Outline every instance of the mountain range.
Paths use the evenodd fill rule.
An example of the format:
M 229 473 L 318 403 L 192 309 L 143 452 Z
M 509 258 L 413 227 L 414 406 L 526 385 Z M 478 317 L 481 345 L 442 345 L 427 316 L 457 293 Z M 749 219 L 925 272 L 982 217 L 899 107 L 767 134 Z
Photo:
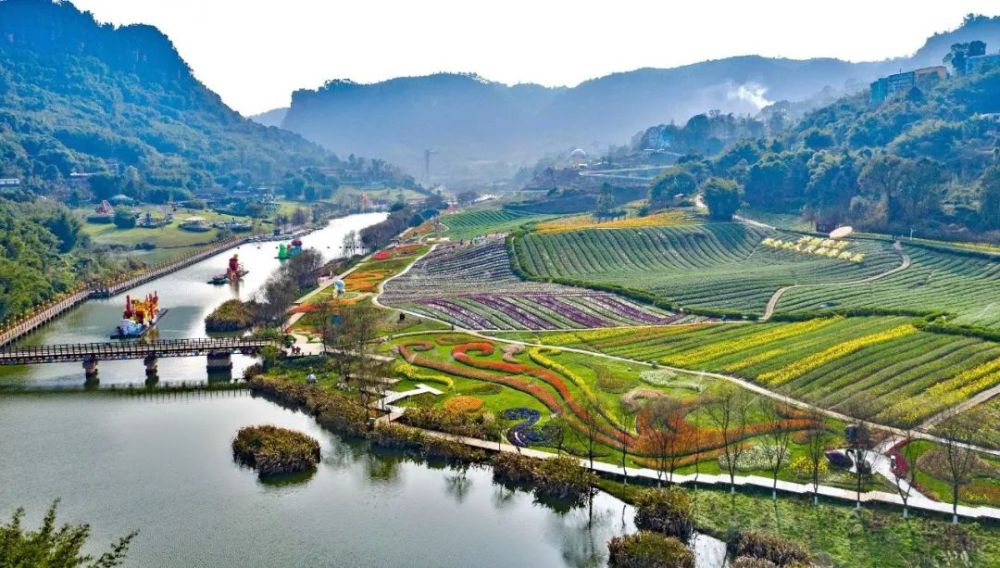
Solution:
M 987 42 L 991 52 L 1000 46 L 1000 17 L 969 16 L 960 28 L 929 37 L 923 46 L 911 55 L 882 61 L 854 63 L 830 58 L 797 60 L 746 55 L 666 69 L 646 68 L 603 76 L 572 87 L 551 88 L 533 84 L 505 85 L 471 74 L 441 73 L 427 76 L 397 78 L 369 85 L 345 80 L 334 80 L 317 89 L 295 91 L 288 109 L 277 109 L 255 118 L 266 124 L 278 124 L 338 153 L 356 152 L 382 156 L 423 179 L 427 149 L 431 151 L 431 175 L 434 181 L 484 181 L 509 173 L 549 152 L 567 152 L 577 146 L 591 152 L 604 152 L 609 145 L 626 143 L 632 135 L 650 125 L 684 120 L 713 108 L 725 113 L 754 114 L 775 101 L 804 101 L 824 90 L 847 94 L 863 89 L 872 79 L 903 70 L 940 64 L 953 43 L 979 39 Z

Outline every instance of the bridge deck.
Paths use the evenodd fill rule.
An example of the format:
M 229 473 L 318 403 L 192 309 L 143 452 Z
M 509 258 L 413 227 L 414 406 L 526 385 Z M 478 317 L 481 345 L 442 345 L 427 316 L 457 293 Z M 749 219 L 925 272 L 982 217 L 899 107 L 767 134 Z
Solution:
M 191 356 L 222 352 L 237 353 L 252 353 L 267 345 L 275 345 L 273 341 L 267 340 L 240 338 L 201 338 L 197 339 L 173 339 L 149 341 L 144 340 L 16 347 L 0 350 L 0 365 L 14 365 L 53 362 L 62 362 L 144 358 L 148 356 L 163 357 Z

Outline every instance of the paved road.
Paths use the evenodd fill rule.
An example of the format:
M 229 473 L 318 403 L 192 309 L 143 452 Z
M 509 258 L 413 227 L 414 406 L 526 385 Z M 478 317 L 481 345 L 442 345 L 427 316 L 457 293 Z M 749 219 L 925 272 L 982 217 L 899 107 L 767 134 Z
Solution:
M 903 249 L 898 240 L 893 245 L 894 250 L 901 256 L 901 264 L 898 266 L 885 272 L 868 277 L 864 279 L 854 281 L 791 285 L 778 289 L 770 299 L 766 307 L 764 314 L 758 321 L 766 321 L 771 318 L 782 296 L 789 290 L 797 288 L 820 288 L 827 287 L 834 288 L 838 287 L 859 285 L 882 279 L 907 269 L 912 265 L 912 261 L 910 257 Z

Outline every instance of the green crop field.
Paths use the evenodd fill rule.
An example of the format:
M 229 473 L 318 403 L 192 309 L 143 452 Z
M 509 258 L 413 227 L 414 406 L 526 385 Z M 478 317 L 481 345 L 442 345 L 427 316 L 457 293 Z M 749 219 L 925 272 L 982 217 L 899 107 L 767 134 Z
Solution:
M 777 313 L 808 312 L 817 309 L 867 308 L 896 309 L 933 312 L 946 312 L 956 316 L 952 323 L 988 327 L 1000 327 L 1000 258 L 955 253 L 912 246 L 905 247 L 913 262 L 910 268 L 882 279 L 861 285 L 845 287 L 829 286 L 788 290 L 778 306 Z
M 706 325 L 587 331 L 537 335 L 546 343 L 582 348 L 694 370 L 720 372 L 743 377 L 801 400 L 850 414 L 867 404 L 880 421 L 909 427 L 1000 383 L 1000 344 L 980 339 L 919 331 L 908 318 L 894 317 L 841 318 L 833 317 L 790 323 Z
M 545 220 L 554 217 L 550 215 L 536 215 L 520 211 L 513 211 L 506 209 L 490 208 L 472 209 L 442 216 L 440 221 L 448 227 L 447 235 L 453 240 L 470 238 L 488 233 L 511 231 L 528 222 Z
M 681 307 L 704 308 L 762 314 L 771 295 L 780 287 L 802 283 L 843 282 L 865 278 L 890 270 L 900 264 L 900 256 L 885 242 L 863 240 L 851 241 L 848 251 L 865 255 L 864 262 L 857 263 L 763 246 L 764 239 L 770 237 L 794 242 L 800 235 L 768 231 L 734 223 L 714 223 L 702 225 L 643 229 L 593 230 L 547 234 L 529 233 L 516 242 L 519 262 L 526 273 L 543 278 L 561 278 L 594 283 L 617 285 L 652 293 Z

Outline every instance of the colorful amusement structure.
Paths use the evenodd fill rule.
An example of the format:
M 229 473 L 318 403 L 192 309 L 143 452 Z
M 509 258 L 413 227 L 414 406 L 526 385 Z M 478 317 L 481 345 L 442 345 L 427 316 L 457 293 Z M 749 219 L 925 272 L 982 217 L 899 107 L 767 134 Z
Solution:
M 219 285 L 228 283 L 236 283 L 244 277 L 249 271 L 239 261 L 238 254 L 234 254 L 228 261 L 226 272 L 213 276 L 209 283 Z
M 277 258 L 280 260 L 285 260 L 297 256 L 302 250 L 302 242 L 300 239 L 296 238 L 287 245 L 284 243 L 279 244 L 278 249 L 278 254 Z
M 115 328 L 115 333 L 111 335 L 111 339 L 123 339 L 140 337 L 156 326 L 162 316 L 166 314 L 167 310 L 161 310 L 158 305 L 158 294 L 154 291 L 143 299 L 133 298 L 129 295 L 126 295 L 125 307 L 123 311 L 123 318 L 120 324 Z

